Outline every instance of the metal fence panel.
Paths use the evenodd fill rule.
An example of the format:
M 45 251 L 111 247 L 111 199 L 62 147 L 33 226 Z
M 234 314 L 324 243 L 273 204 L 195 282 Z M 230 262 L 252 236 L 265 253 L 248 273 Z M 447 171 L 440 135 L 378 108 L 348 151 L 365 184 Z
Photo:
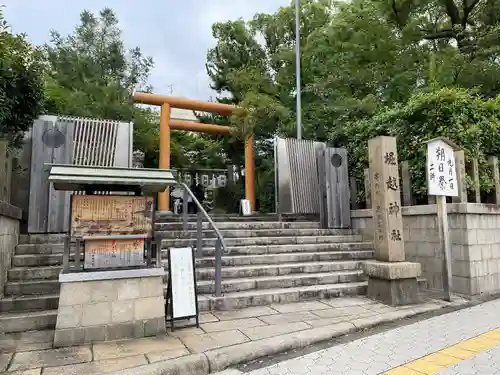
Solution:
M 30 202 L 28 216 L 28 233 L 59 233 L 68 231 L 69 200 L 70 192 L 55 192 L 47 180 L 47 173 L 42 166 L 46 163 L 71 164 L 93 166 L 109 166 L 132 167 L 132 123 L 98 119 L 50 116 L 43 116 L 34 121 L 32 132 L 32 153 L 30 169 Z
M 305 140 L 287 139 L 276 138 L 276 155 L 278 175 L 278 204 L 280 213 L 307 214 L 319 214 L 320 210 L 320 203 L 318 171 L 316 152 L 324 148 L 324 143 Z

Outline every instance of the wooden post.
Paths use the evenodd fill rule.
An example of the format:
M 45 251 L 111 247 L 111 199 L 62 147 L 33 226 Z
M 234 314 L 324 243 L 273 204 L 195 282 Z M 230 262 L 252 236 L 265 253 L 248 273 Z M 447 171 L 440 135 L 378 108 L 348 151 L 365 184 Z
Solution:
M 350 189 L 351 209 L 353 210 L 358 209 L 357 198 L 357 184 L 356 179 L 353 175 L 351 178 L 350 176 Z
M 477 203 L 481 203 L 480 187 L 479 172 L 479 166 L 478 161 L 475 157 L 472 161 L 472 170 L 473 186 L 475 194 L 475 202 Z
M 429 194 L 437 198 L 437 216 L 441 251 L 443 255 L 442 272 L 444 299 L 451 302 L 452 279 L 451 254 L 447 214 L 447 196 L 454 197 L 459 196 L 459 188 L 457 178 L 457 163 L 455 159 L 455 152 L 458 148 L 457 145 L 445 138 L 439 137 L 427 142 L 427 150 L 426 171 Z
M 498 161 L 498 157 L 494 156 L 489 157 L 489 162 L 491 166 L 494 184 L 495 200 L 495 204 L 500 204 L 500 177 Z
M 169 121 L 170 121 L 170 115 L 171 109 L 169 104 L 164 104 L 161 106 L 160 117 L 160 124 L 159 167 L 161 169 L 170 169 L 170 133 L 171 133 Z M 159 211 L 169 211 L 169 192 L 167 191 L 165 192 L 159 193 L 158 200 L 158 207 Z
M 437 196 L 437 211 L 439 231 L 440 243 L 441 250 L 444 257 L 443 265 L 442 269 L 443 275 L 443 281 L 444 299 L 447 301 L 451 301 L 451 287 L 452 283 L 451 279 L 452 275 L 451 262 L 451 250 L 450 246 L 447 213 L 446 196 Z
M 365 168 L 367 169 L 364 169 L 364 180 L 365 192 L 365 196 L 366 208 L 371 208 L 372 205 L 371 202 L 372 195 L 371 192 L 370 177 L 369 168 Z
M 408 161 L 405 161 L 401 162 L 401 175 L 402 185 L 403 201 L 403 205 L 406 206 L 410 206 L 413 204 L 411 188 L 411 175 L 409 169 L 409 165 Z
M 458 188 L 458 197 L 452 197 L 452 201 L 455 203 L 467 203 L 467 194 L 466 177 L 465 158 L 465 154 L 463 150 L 459 150 L 454 152 L 456 167 L 457 178 Z
M 246 198 L 250 203 L 251 210 L 252 212 L 256 210 L 255 180 L 254 163 L 254 139 L 252 134 L 246 139 L 245 146 L 245 194 Z

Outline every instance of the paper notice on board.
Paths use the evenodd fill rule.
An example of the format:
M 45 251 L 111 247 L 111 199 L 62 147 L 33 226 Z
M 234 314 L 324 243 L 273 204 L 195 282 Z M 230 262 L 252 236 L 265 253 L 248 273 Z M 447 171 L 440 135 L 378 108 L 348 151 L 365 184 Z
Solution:
M 458 196 L 458 186 L 454 152 L 453 148 L 441 139 L 437 139 L 427 144 L 427 166 L 428 195 L 445 196 Z

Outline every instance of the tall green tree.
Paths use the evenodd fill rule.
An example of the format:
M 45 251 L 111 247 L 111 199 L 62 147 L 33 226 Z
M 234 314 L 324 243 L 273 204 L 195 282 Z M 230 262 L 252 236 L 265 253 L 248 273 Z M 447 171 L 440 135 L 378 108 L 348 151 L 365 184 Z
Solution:
M 147 83 L 153 64 L 152 58 L 143 55 L 139 47 L 127 50 L 124 45 L 117 15 L 108 7 L 95 14 L 85 10 L 81 13 L 79 23 L 72 34 L 63 36 L 56 31 L 51 31 L 52 39 L 45 47 L 49 68 L 46 81 L 47 111 L 51 113 L 85 117 L 93 117 L 134 122 L 134 146 L 145 151 L 147 160 L 154 160 L 158 147 L 158 123 L 156 114 L 150 109 L 135 106 L 131 99 L 131 95 L 134 89 L 149 90 Z
M 12 146 L 17 146 L 22 141 L 24 133 L 31 126 L 34 119 L 42 112 L 44 95 L 43 86 L 43 78 L 44 68 L 41 50 L 27 42 L 25 34 L 13 34 L 3 15 L 3 10 L 0 6 L 0 137 L 8 140 Z
M 301 39 L 303 131 L 305 138 L 329 142 L 339 146 L 349 146 L 353 133 L 349 130 L 355 127 L 362 138 L 356 137 L 359 147 L 366 147 L 366 141 L 374 132 L 366 128 L 374 116 L 381 115 L 395 106 L 408 104 L 415 94 L 441 93 L 443 88 L 467 90 L 472 101 L 496 97 L 500 86 L 499 41 L 500 33 L 500 0 L 355 0 L 349 1 L 301 0 Z M 230 120 L 238 132 L 243 134 L 253 131 L 262 139 L 268 139 L 274 135 L 295 136 L 295 36 L 294 9 L 292 4 L 272 14 L 258 14 L 250 21 L 231 21 L 213 25 L 213 33 L 218 45 L 207 54 L 207 68 L 214 87 L 222 97 L 227 98 L 241 107 Z M 361 168 L 364 161 L 352 156 L 352 168 Z M 432 133 L 423 131 L 430 127 L 421 127 L 420 139 L 424 139 Z M 432 99 L 425 103 L 440 106 L 440 101 Z M 435 119 L 430 117 L 422 122 L 435 123 Z M 405 121 L 405 126 L 412 126 L 411 121 Z

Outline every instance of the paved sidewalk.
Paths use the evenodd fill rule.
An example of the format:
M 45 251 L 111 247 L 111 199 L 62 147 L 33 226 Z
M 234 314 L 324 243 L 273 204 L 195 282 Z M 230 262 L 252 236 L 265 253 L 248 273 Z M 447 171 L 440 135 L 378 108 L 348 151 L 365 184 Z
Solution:
M 500 299 L 469 308 L 442 315 L 388 331 L 322 350 L 245 373 L 245 375 L 352 375 L 420 375 L 424 374 L 449 375 L 489 375 L 500 374 Z M 243 373 L 236 370 L 228 370 L 219 374 L 235 375 Z
M 107 373 L 149 364 L 168 365 L 172 359 L 181 357 L 199 359 L 195 354 L 204 353 L 201 359 L 210 364 L 202 365 L 215 371 L 264 355 L 274 354 L 281 351 L 306 346 L 312 343 L 325 340 L 360 329 L 422 313 L 437 310 L 449 304 L 442 301 L 431 300 L 423 304 L 397 308 L 385 306 L 362 297 L 328 299 L 327 300 L 247 308 L 242 310 L 205 313 L 200 314 L 200 328 L 183 328 L 159 337 L 103 343 L 62 349 L 51 349 L 53 331 L 32 332 L 0 336 L 0 367 L 0 371 L 16 371 L 16 375 L 39 375 L 43 369 L 43 375 L 100 374 Z M 465 303 L 462 299 L 457 304 Z

